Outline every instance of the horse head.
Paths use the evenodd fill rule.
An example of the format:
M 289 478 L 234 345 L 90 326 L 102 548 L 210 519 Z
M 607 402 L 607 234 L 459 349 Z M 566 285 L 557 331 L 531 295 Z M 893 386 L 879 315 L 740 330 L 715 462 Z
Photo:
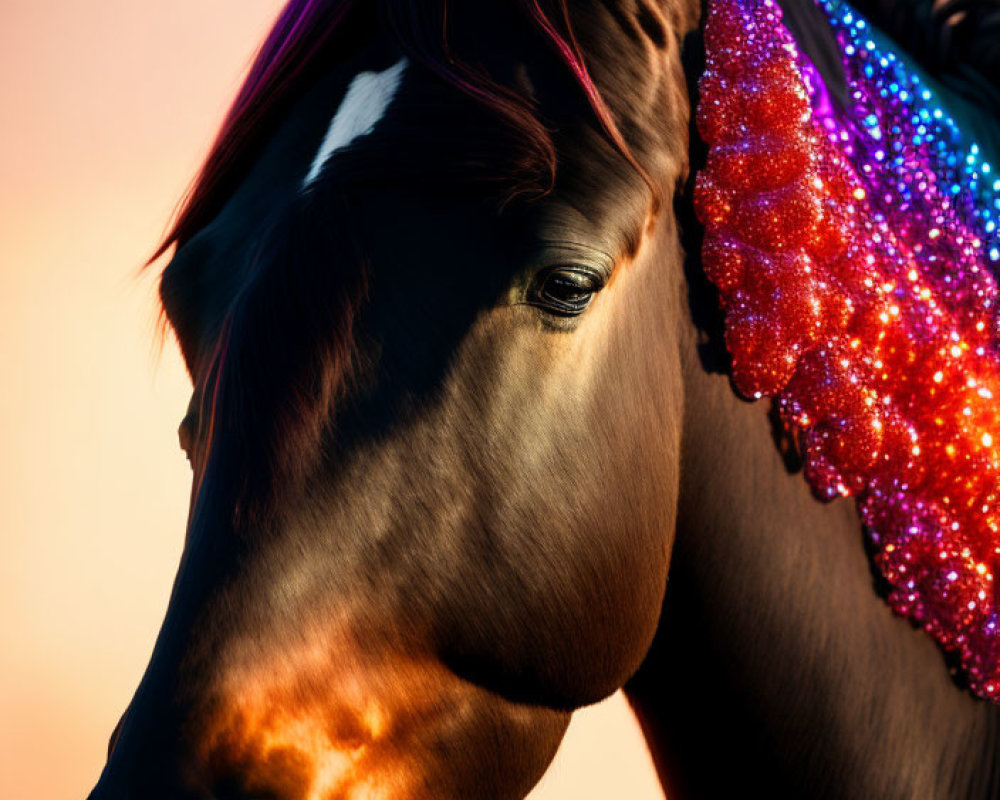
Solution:
M 876 588 L 955 654 L 978 695 L 996 695 L 996 598 L 990 536 L 962 540 L 965 524 L 996 520 L 992 478 L 995 360 L 978 363 L 989 382 L 969 384 L 971 351 L 994 352 L 990 305 L 999 290 L 980 256 L 1000 248 L 964 230 L 996 231 L 991 205 L 970 203 L 965 221 L 930 171 L 867 184 L 825 142 L 828 133 L 882 161 L 936 162 L 960 191 L 986 191 L 978 145 L 964 161 L 927 143 L 955 126 L 939 107 L 899 120 L 890 151 L 874 109 L 849 131 L 819 125 L 820 107 L 846 107 L 882 92 L 895 115 L 917 92 L 894 72 L 867 95 L 859 83 L 899 63 L 841 3 L 783 3 L 788 33 L 773 0 L 716 3 L 703 27 L 708 57 L 700 129 L 712 147 L 696 193 L 688 179 L 706 157 L 689 130 L 703 11 L 695 0 L 538 0 L 432 3 L 291 0 L 274 25 L 160 254 L 177 245 L 160 283 L 165 318 L 176 334 L 195 388 L 179 434 L 194 468 L 188 533 L 170 604 L 146 673 L 111 742 L 109 761 L 90 800 L 524 797 L 550 762 L 573 711 L 625 686 L 671 799 L 721 797 L 754 790 L 784 797 L 995 798 L 1000 786 L 1000 714 L 954 681 L 934 641 L 882 603 Z M 967 44 L 976 64 L 995 63 L 995 47 L 979 34 L 1000 18 L 989 2 L 946 2 L 935 31 Z M 948 385 L 963 395 L 951 418 L 922 401 Z M 966 456 L 983 470 L 952 470 L 955 442 L 939 432 L 953 422 Z M 952 216 L 924 236 L 919 202 Z M 915 257 L 956 240 L 948 259 Z M 954 255 L 968 287 L 940 267 Z M 781 396 L 771 409 L 736 397 Z M 852 491 L 873 534 L 862 538 Z
M 516 797 L 527 793 L 552 757 L 573 709 L 610 695 L 638 669 L 657 629 L 675 524 L 683 399 L 680 350 L 684 285 L 679 234 L 670 199 L 686 176 L 689 108 L 680 58 L 680 39 L 698 22 L 695 2 L 584 3 L 368 4 L 291 2 L 276 25 L 167 244 L 179 245 L 162 276 L 161 297 L 195 386 L 180 433 L 195 473 L 185 547 L 170 604 L 147 671 L 115 735 L 106 769 L 91 798 Z

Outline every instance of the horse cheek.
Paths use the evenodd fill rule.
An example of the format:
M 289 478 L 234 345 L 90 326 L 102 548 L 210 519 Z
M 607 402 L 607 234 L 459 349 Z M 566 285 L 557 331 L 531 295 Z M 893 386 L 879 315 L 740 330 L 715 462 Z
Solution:
M 476 524 L 461 538 L 476 566 L 458 579 L 439 618 L 454 620 L 442 633 L 446 661 L 460 674 L 521 699 L 569 708 L 599 700 L 621 686 L 639 665 L 655 632 L 664 591 L 673 531 L 677 485 L 681 406 L 678 352 L 670 332 L 673 299 L 666 270 L 657 273 L 651 259 L 623 265 L 612 286 L 596 298 L 576 331 L 555 335 L 522 330 L 519 342 L 503 342 L 504 355 L 490 377 L 476 376 L 485 407 L 478 417 L 489 420 L 483 442 L 467 444 L 477 455 L 470 459 L 480 502 L 470 517 Z

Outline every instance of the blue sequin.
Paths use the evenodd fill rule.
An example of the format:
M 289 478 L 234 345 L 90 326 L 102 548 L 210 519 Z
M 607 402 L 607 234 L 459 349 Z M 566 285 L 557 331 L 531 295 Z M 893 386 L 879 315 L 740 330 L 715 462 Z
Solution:
M 932 160 L 931 168 L 953 202 L 962 206 L 963 217 L 983 240 L 983 250 L 994 264 L 1000 259 L 1000 227 L 997 223 L 997 213 L 1000 209 L 1000 180 L 986 181 L 981 178 L 994 174 L 992 164 L 982 159 L 979 144 L 968 141 L 951 116 L 947 114 L 931 88 L 922 84 L 919 74 L 883 40 L 870 32 L 864 20 L 844 0 L 821 0 L 846 55 L 864 61 L 858 68 L 865 79 L 866 86 L 853 86 L 851 96 L 858 103 L 871 94 L 891 104 L 895 101 L 911 109 L 906 118 L 915 129 L 905 134 L 898 123 L 886 126 L 876 113 L 869 110 L 861 116 L 861 123 L 870 141 L 879 142 L 878 148 L 862 148 L 860 153 L 899 172 L 900 179 L 919 161 L 918 153 L 910 154 L 910 148 L 926 153 Z M 901 202 L 915 201 L 903 180 L 899 180 Z M 894 156 L 887 160 L 887 151 Z

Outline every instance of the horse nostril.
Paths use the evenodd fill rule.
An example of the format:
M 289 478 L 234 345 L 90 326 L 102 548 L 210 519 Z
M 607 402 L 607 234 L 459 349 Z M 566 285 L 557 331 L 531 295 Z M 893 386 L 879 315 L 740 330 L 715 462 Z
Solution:
M 110 736 L 108 746 L 107 755 L 107 759 L 110 760 L 117 742 L 121 734 L 122 728 L 128 712 L 127 710 L 122 715 L 119 720 Z

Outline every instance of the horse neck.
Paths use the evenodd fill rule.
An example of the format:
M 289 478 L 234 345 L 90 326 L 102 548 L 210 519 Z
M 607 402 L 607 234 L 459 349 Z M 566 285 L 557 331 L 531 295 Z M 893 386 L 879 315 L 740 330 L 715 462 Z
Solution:
M 726 376 L 707 372 L 698 357 L 693 325 L 685 345 L 685 421 L 677 534 L 660 629 L 649 658 L 628 688 L 671 800 L 726 796 L 755 786 L 776 797 L 981 798 L 998 796 L 998 709 L 957 688 L 949 677 L 944 658 L 928 636 L 894 614 L 876 593 L 853 500 L 824 504 L 813 498 L 801 474 L 790 474 L 777 447 L 766 402 L 746 403 L 734 396 Z

